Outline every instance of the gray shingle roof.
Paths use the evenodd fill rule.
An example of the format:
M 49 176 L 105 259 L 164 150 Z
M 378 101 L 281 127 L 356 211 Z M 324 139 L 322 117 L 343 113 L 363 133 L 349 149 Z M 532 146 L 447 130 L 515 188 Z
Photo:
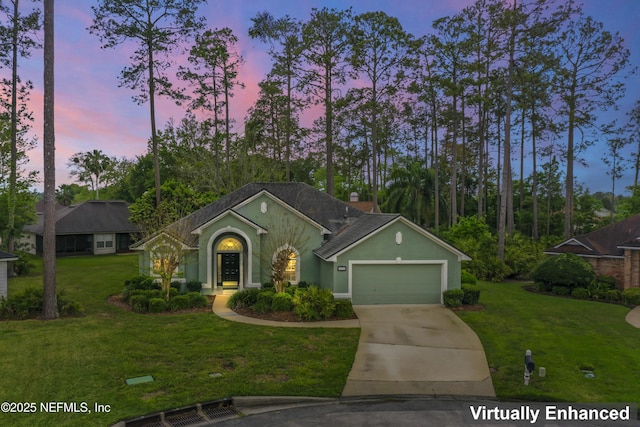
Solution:
M 17 256 L 6 252 L 0 251 L 0 260 L 14 260 L 18 258 Z
M 568 240 L 555 247 L 546 249 L 545 252 L 552 253 L 564 253 L 568 252 L 585 255 L 598 256 L 624 256 L 624 250 L 619 247 L 635 247 L 639 246 L 638 238 L 640 238 L 640 214 L 637 214 L 618 222 L 611 224 L 582 236 L 578 236 Z M 571 244 L 572 240 L 580 242 L 583 246 Z
M 65 207 L 56 211 L 56 235 L 71 234 L 116 233 L 134 233 L 139 231 L 139 228 L 129 220 L 130 213 L 128 208 L 129 203 L 122 201 L 89 200 L 74 206 Z M 38 215 L 37 223 L 25 227 L 25 231 L 31 232 L 37 234 L 43 234 L 43 215 Z
M 348 223 L 365 214 L 357 209 L 351 207 L 345 202 L 339 200 L 304 183 L 250 183 L 185 217 L 170 226 L 181 235 L 184 242 L 194 248 L 197 244 L 197 236 L 191 235 L 191 231 L 203 225 L 212 219 L 227 211 L 231 210 L 238 205 L 263 191 L 267 192 L 317 223 L 334 233 L 338 232 Z M 142 241 L 133 246 L 139 246 L 145 243 Z
M 315 249 L 314 253 L 324 259 L 327 259 L 375 231 L 401 216 L 398 214 L 364 214 L 358 218 L 335 236 L 319 248 Z

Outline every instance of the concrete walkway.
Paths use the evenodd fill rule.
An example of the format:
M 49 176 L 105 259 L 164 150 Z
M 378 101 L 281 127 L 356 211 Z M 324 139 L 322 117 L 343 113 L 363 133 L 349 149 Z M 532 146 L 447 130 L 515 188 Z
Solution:
M 633 309 L 629 311 L 630 312 L 626 315 L 625 319 L 628 323 L 637 328 L 640 328 L 640 306 L 638 306 Z
M 439 305 L 368 305 L 370 306 L 353 306 L 360 320 L 362 331 L 354 363 L 347 380 L 342 396 L 410 395 L 495 397 L 495 392 L 483 347 L 477 335 L 449 309 Z
M 358 319 L 341 320 L 333 321 L 301 322 L 284 322 L 264 320 L 240 315 L 226 307 L 230 295 L 216 295 L 214 301 L 212 308 L 214 314 L 231 321 L 265 326 L 284 327 L 313 328 L 359 328 L 360 324 Z

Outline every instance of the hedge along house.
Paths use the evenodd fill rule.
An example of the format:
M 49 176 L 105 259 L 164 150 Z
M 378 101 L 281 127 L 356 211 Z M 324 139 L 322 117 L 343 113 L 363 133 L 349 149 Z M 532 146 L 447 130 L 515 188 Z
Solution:
M 632 287 L 640 287 L 640 213 L 584 235 L 571 238 L 551 248 L 545 249 L 544 254 L 555 255 L 566 253 L 573 253 L 587 260 L 593 267 L 596 274 L 610 276 L 616 279 L 618 289 L 622 290 Z
M 176 273 L 180 280 L 200 280 L 203 284 L 203 293 L 212 294 L 227 289 L 255 288 L 270 280 L 272 262 L 284 247 L 291 253 L 286 270 L 286 279 L 293 284 L 303 281 L 331 289 L 336 297 L 351 299 L 354 304 L 407 303 L 442 303 L 442 291 L 460 287 L 461 261 L 470 259 L 465 254 L 399 215 L 366 213 L 303 183 L 254 183 L 245 186 L 167 227 L 166 232 L 188 251 Z M 157 237 L 139 242 L 131 248 L 140 251 L 140 273 L 153 275 L 155 262 L 149 253 Z

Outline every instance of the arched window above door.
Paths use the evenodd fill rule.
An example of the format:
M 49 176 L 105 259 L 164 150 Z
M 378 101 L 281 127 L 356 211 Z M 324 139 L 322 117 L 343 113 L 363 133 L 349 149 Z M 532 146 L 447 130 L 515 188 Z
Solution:
M 242 243 L 237 239 L 233 237 L 226 237 L 219 242 L 217 246 L 217 251 L 242 251 L 243 249 Z

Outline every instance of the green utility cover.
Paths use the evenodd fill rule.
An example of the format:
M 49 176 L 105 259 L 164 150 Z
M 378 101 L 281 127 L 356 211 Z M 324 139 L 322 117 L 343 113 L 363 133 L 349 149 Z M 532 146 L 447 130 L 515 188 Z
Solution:
M 126 379 L 125 382 L 128 385 L 132 385 L 149 382 L 153 382 L 154 380 L 153 376 L 148 375 L 144 376 Z

